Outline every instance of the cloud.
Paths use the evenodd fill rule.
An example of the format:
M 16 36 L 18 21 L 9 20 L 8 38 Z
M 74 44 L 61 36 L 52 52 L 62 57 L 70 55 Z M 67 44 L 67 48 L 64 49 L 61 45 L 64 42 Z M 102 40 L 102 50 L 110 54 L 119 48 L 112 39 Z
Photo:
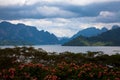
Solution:
M 108 0 L 104 0 L 107 2 L 104 2 L 103 4 L 102 1 L 99 3 L 94 3 L 82 6 L 81 5 L 69 4 L 71 3 L 67 1 L 69 0 L 65 0 L 65 2 L 63 2 L 63 0 L 59 1 L 61 0 L 55 0 L 57 1 L 52 0 L 48 1 L 50 0 L 44 0 L 46 1 L 41 0 L 37 0 L 33 1 L 35 0 L 30 1 L 26 0 L 23 0 L 23 4 L 24 3 L 22 6 L 18 5 L 8 6 L 9 7 L 5 6 L 1 6 L 0 9 L 0 19 L 8 20 L 8 19 L 12 20 L 17 19 L 29 19 L 27 18 L 32 19 L 30 18 L 34 19 L 38 19 L 51 18 L 76 18 L 80 17 L 78 18 L 85 17 L 97 17 L 100 13 L 102 11 L 116 12 L 120 11 L 120 7 L 119 2 L 108 2 L 107 1 Z M 92 2 L 97 2 L 93 0 L 92 0 Z M 73 0 L 71 1 L 75 1 L 77 0 Z M 17 1 L 16 4 L 18 3 Z M 22 2 L 21 3 L 22 5 Z M 58 3 L 59 2 L 61 3 Z
M 19 5 L 23 5 L 25 2 L 25 0 L 0 0 L 0 6 L 6 6 Z
M 33 6 L 16 7 L 18 6 L 14 7 L 13 6 L 11 7 L 1 7 L 0 10 L 1 11 L 0 15 L 0 19 L 9 20 L 9 19 L 13 20 L 11 19 L 16 19 L 31 18 L 35 19 L 48 18 L 56 18 L 54 17 L 59 18 L 57 17 L 65 18 L 69 18 L 74 16 L 75 17 L 79 16 L 76 14 L 76 13 L 62 9 L 58 8 L 60 7 L 52 6 L 35 6 L 31 5 Z
M 47 17 L 59 17 L 57 16 L 66 18 L 72 16 L 76 16 L 76 14 L 72 12 L 65 10 L 63 10 L 57 7 L 43 6 L 44 7 L 39 7 L 37 8 L 37 12 L 41 14 L 42 16 Z
M 101 11 L 99 15 L 100 16 L 97 16 L 95 20 L 96 22 L 109 23 L 113 23 L 120 22 L 120 11 L 115 13 L 116 12 L 103 11 Z
M 116 15 L 112 12 L 106 11 L 101 11 L 99 15 L 103 17 L 106 17 L 113 16 Z

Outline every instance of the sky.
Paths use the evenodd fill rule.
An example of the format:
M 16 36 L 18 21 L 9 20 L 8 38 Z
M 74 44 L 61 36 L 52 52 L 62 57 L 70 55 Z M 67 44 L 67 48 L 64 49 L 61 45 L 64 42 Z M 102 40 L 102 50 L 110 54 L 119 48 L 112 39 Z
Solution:
M 8 21 L 15 24 L 20 23 L 26 24 L 27 25 L 36 26 L 37 29 L 42 30 L 49 31 L 49 32 L 54 34 L 58 37 L 70 37 L 79 31 L 86 28 L 90 27 L 94 27 L 99 28 L 106 27 L 109 29 L 114 25 L 120 25 L 120 0 L 0 0 L 0 21 Z

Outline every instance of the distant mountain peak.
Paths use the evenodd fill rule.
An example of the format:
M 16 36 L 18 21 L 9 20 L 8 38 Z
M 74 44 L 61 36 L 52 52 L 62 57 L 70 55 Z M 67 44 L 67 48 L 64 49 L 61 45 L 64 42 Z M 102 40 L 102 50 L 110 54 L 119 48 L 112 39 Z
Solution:
M 120 28 L 120 26 L 118 25 L 113 25 L 111 29 L 115 29 Z
M 102 30 L 109 30 L 105 27 L 104 27 L 102 28 L 100 29 Z
M 18 22 L 17 26 L 27 26 L 25 24 L 19 23 Z
M 11 23 L 6 21 L 2 21 L 1 24 L 11 24 Z
M 0 24 L 5 26 L 9 25 L 13 25 L 9 22 L 5 21 L 1 22 Z
M 103 27 L 102 29 L 99 29 L 95 27 L 90 27 L 85 29 L 84 29 L 80 31 L 74 35 L 73 35 L 72 39 L 77 37 L 80 36 L 88 37 L 95 36 L 102 33 L 107 31 L 107 28 Z

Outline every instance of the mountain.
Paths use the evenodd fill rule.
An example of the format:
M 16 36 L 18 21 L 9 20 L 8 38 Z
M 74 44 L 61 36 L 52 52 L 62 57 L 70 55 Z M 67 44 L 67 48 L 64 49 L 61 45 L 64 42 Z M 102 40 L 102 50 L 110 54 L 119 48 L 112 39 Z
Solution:
M 120 28 L 120 26 L 118 25 L 113 25 L 111 29 L 115 29 Z
M 50 34 L 49 32 L 42 30 L 41 31 L 37 30 L 38 29 L 32 26 L 28 26 L 23 24 L 12 24 L 8 22 L 1 22 L 0 25 L 0 45 L 23 45 L 28 44 L 26 45 L 30 44 L 28 45 L 37 44 L 54 44 L 58 43 L 58 39 L 57 38 L 54 34 Z
M 87 28 L 80 31 L 74 35 L 73 36 L 71 39 L 75 38 L 79 36 L 89 37 L 96 36 L 99 34 L 100 34 L 107 31 L 108 29 L 104 27 L 102 29 L 98 29 L 94 27 L 89 27 L 91 28 Z
M 90 37 L 88 37 L 80 36 L 62 45 L 65 46 L 120 46 L 120 35 L 119 37 L 120 32 L 120 28 L 115 28 L 117 29 L 112 29 L 103 33 L 100 34 L 96 36 Z

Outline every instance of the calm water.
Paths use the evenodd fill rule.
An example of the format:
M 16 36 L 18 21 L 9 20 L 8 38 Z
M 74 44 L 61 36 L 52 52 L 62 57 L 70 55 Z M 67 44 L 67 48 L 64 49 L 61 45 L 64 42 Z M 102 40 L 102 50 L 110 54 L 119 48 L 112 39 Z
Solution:
M 120 47 L 114 46 L 116 47 L 111 46 L 113 47 L 109 46 L 68 46 L 54 45 L 36 45 L 32 47 L 35 47 L 37 50 L 37 48 L 41 48 L 48 52 L 57 52 L 58 53 L 67 51 L 76 53 L 83 52 L 81 53 L 86 53 L 88 51 L 94 51 L 92 52 L 98 51 L 102 51 L 106 54 L 111 54 L 120 53 Z M 13 47 L 15 46 L 0 46 L 0 48 Z

